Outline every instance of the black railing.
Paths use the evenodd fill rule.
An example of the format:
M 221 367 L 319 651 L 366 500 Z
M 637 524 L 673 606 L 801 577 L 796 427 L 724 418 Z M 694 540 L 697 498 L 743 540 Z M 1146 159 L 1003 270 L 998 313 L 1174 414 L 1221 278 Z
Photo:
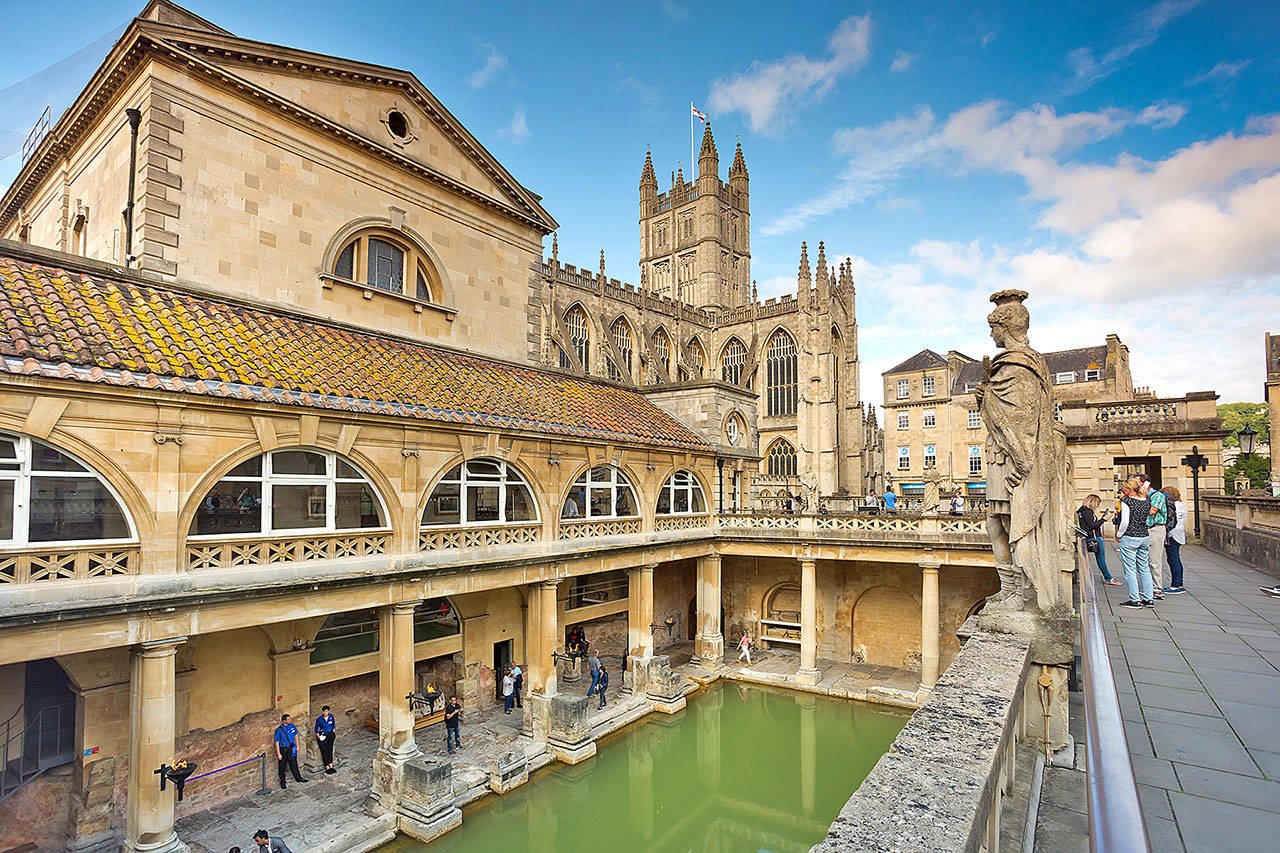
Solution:
M 7 720 L 0 724 L 0 800 L 4 800 L 30 781 L 48 769 L 68 763 L 74 759 L 74 721 L 75 709 L 72 704 L 50 705 L 38 711 L 31 720 L 26 719 L 26 706 L 21 707 Z

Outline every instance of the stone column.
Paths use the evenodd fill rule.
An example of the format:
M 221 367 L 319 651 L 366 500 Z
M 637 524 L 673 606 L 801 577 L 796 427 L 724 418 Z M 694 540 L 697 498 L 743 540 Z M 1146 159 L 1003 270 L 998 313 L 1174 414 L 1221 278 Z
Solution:
M 558 650 L 559 630 L 557 607 L 557 591 L 560 580 L 549 580 L 534 584 L 531 589 L 529 605 L 531 635 L 529 639 L 528 670 L 528 691 L 550 698 L 557 693 L 557 671 L 551 652 Z
M 125 850 L 131 853 L 184 853 L 189 849 L 178 838 L 174 830 L 176 792 L 171 783 L 161 792 L 158 776 L 153 772 L 162 765 L 171 765 L 175 759 L 176 713 L 176 650 L 186 637 L 142 643 L 134 650 L 130 694 L 130 758 L 127 802 Z
M 697 568 L 697 630 L 695 648 L 695 655 L 707 664 L 723 665 L 724 656 L 724 641 L 721 622 L 722 591 L 721 586 L 722 558 L 718 553 L 698 558 Z
M 800 668 L 795 678 L 798 684 L 812 686 L 817 684 L 821 677 L 816 665 L 816 622 L 817 618 L 816 597 L 816 561 L 811 559 L 802 559 L 800 563 L 801 569 L 801 641 Z
M 641 660 L 647 659 L 653 655 L 654 647 L 652 628 L 653 618 L 653 574 L 657 564 L 646 564 L 639 567 L 628 569 L 629 581 L 629 600 L 628 653 L 631 657 Z
M 940 656 L 939 647 L 940 629 L 939 576 L 940 564 L 927 562 L 920 564 L 923 576 L 921 606 L 921 689 L 926 690 L 934 685 L 938 679 Z
M 415 691 L 414 670 L 413 613 L 418 602 L 406 602 L 379 608 L 379 746 L 375 755 L 371 797 L 391 812 L 398 807 L 405 763 L 421 754 L 414 739 L 414 716 L 407 696 Z

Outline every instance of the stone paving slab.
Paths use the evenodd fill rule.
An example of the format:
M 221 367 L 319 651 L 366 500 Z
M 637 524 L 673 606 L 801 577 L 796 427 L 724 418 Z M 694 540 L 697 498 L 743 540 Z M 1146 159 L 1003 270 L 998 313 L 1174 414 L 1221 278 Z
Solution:
M 1280 602 L 1260 593 L 1257 587 L 1276 583 L 1274 576 L 1198 546 L 1185 546 L 1182 551 L 1187 595 L 1169 596 L 1152 608 L 1131 612 L 1116 606 L 1128 597 L 1124 587 L 1100 586 L 1108 644 L 1152 851 L 1258 851 L 1276 849 L 1280 831 L 1280 717 Z

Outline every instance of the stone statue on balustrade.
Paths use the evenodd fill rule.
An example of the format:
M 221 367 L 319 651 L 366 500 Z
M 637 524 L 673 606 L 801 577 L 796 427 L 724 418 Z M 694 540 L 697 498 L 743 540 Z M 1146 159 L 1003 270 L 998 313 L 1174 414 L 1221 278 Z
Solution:
M 928 465 L 923 472 L 924 488 L 924 496 L 922 508 L 925 515 L 937 515 L 940 499 L 940 485 L 942 478 L 935 465 Z
M 1060 615 L 1071 609 L 1070 586 L 1063 581 L 1073 569 L 1071 529 L 1070 476 L 1064 429 L 1055 419 L 1051 377 L 1043 356 L 1028 344 L 1029 313 L 1023 302 L 1029 294 L 1019 290 L 1003 290 L 989 297 L 996 306 L 988 317 L 992 337 L 1001 351 L 994 359 L 984 358 L 984 378 L 976 394 L 988 436 L 984 450 L 987 469 L 988 529 L 1001 582 L 1000 592 L 988 600 L 988 611 L 1029 611 Z

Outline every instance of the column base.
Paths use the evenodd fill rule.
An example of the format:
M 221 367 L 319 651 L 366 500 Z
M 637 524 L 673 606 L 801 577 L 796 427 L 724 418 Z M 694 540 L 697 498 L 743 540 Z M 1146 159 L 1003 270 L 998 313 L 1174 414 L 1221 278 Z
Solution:
M 695 659 L 707 666 L 722 666 L 724 661 L 724 639 L 722 633 L 712 635 L 697 635 L 695 642 Z
M 797 684 L 804 686 L 816 686 L 821 680 L 821 672 L 815 668 L 802 668 L 797 671 L 795 678 Z
M 597 747 L 595 741 L 588 741 L 576 744 L 557 743 L 553 740 L 549 740 L 547 745 L 549 751 L 555 759 L 569 765 L 575 765 L 595 756 L 597 752 Z
M 675 714 L 683 710 L 686 706 L 686 699 L 682 696 L 672 699 L 670 698 L 649 696 L 648 699 L 654 710 L 668 714 Z
M 406 835 L 420 842 L 427 843 L 462 824 L 462 813 L 459 808 L 453 807 L 429 818 L 421 818 L 403 813 L 399 814 L 397 820 L 397 829 Z
M 122 850 L 126 853 L 189 853 L 189 846 L 181 841 L 175 832 L 170 832 L 167 838 L 157 842 L 127 841 L 122 845 Z
M 384 812 L 395 812 L 400 803 L 404 778 L 404 768 L 409 761 L 422 755 L 414 744 L 413 753 L 380 749 L 376 752 L 373 763 L 372 781 L 369 800 Z

